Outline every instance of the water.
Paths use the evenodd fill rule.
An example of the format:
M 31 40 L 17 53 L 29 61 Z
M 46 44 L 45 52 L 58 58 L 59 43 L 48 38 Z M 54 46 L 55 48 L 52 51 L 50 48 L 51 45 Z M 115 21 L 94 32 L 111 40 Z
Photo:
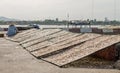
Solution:
M 40 28 L 67 28 L 67 26 L 65 25 L 39 25 Z M 74 25 L 70 25 L 69 28 L 80 28 L 81 27 L 80 25 L 76 26 Z M 10 26 L 8 25 L 0 25 L 1 28 L 8 28 Z M 28 27 L 28 25 L 14 25 L 17 27 Z M 96 28 L 100 27 L 104 27 L 101 25 L 91 25 L 91 27 L 96 27 Z M 88 27 L 90 26 L 84 25 L 82 25 L 82 27 Z

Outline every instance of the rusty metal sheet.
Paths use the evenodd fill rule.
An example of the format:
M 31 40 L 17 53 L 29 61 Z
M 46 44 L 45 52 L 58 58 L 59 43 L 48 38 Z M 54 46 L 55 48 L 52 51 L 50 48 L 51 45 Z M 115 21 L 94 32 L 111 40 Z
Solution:
M 39 32 L 41 32 L 41 30 L 37 30 L 37 31 L 33 33 L 23 37 L 16 39 L 18 42 L 21 42 L 28 39 L 32 37 L 38 36 L 39 34 L 43 35 Z M 61 30 L 59 29 L 46 29 L 44 34 L 46 35 L 52 33 L 59 31 Z
M 54 45 L 61 42 L 64 42 L 65 40 L 73 38 L 81 34 L 77 34 L 69 33 L 70 34 L 66 34 L 63 36 L 57 35 L 57 36 L 51 39 L 47 40 L 49 43 L 49 44 L 43 42 L 38 44 L 36 44 L 25 49 L 29 49 L 27 50 L 32 51 L 44 48 L 49 46 Z M 63 37 L 65 38 L 57 39 L 55 38 L 60 38 L 58 37 Z M 56 41 L 51 41 L 52 39 L 56 39 Z M 62 34 L 61 33 L 61 35 L 62 35 Z M 43 45 L 43 43 L 44 43 L 44 44 Z
M 46 47 L 48 48 L 43 48 L 33 52 L 31 53 L 37 57 L 43 56 L 54 52 L 60 50 L 62 50 L 66 48 L 73 47 L 75 45 L 80 44 L 88 40 L 99 37 L 100 36 L 102 35 L 96 34 L 87 34 L 89 33 L 81 35 L 71 38 L 69 38 L 69 39 L 62 42 L 56 43 L 58 44 L 53 44 L 53 45 Z
M 50 30 L 52 31 L 48 30 L 47 33 L 40 34 L 42 35 L 37 39 L 27 42 L 22 44 L 23 47 L 28 47 L 33 45 L 47 40 L 50 39 L 50 36 L 56 33 L 57 35 L 58 31 L 62 31 L 60 30 L 61 29 L 57 30 L 53 29 L 55 30 Z M 39 36 L 37 35 L 35 36 L 33 37 L 35 38 L 37 36 Z M 51 36 L 51 38 L 52 38 L 52 37 Z M 30 40 L 30 39 L 29 38 L 29 40 Z
M 52 29 L 51 31 L 49 28 L 48 30 L 44 30 L 44 31 L 39 32 L 38 34 L 34 36 L 35 36 L 25 40 L 21 42 L 20 42 L 20 44 L 23 44 L 28 42 L 33 41 L 41 38 L 41 37 L 48 36 L 48 35 L 52 35 L 52 34 L 59 33 L 60 32 L 61 33 L 61 31 L 62 31 L 63 33 L 66 33 L 65 31 L 63 31 L 61 29 Z M 50 32 L 48 32 L 49 30 Z M 68 33 L 68 32 L 67 32 Z
M 98 51 L 105 48 L 110 46 L 116 43 L 120 42 L 120 35 L 110 35 L 106 36 L 107 35 L 103 36 L 87 41 L 84 43 L 80 45 L 76 46 L 64 51 L 64 52 L 59 53 L 45 58 L 42 58 L 45 60 L 55 64 L 59 66 L 61 66 L 77 60 L 89 55 Z

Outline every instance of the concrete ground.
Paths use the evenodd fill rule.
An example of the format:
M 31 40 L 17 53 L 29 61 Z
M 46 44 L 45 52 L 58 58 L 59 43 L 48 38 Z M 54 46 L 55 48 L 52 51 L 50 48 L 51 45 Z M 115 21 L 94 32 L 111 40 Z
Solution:
M 39 59 L 37 59 L 33 56 L 27 51 L 24 49 L 17 43 L 6 40 L 4 38 L 0 38 L 0 73 L 120 73 L 120 70 L 106 69 L 93 69 L 77 68 L 60 68 L 49 63 L 43 61 Z

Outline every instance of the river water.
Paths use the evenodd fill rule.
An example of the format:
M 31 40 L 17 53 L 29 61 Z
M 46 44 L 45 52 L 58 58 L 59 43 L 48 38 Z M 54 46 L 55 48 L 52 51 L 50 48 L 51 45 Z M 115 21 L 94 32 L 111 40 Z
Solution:
M 40 28 L 67 28 L 67 26 L 65 25 L 39 25 Z M 69 28 L 76 28 L 85 27 L 89 27 L 88 25 L 84 25 L 80 26 L 81 25 L 76 26 L 74 25 L 70 25 Z M 99 28 L 100 27 L 105 27 L 102 25 L 91 25 L 90 27 L 95 27 Z M 8 28 L 10 26 L 8 25 L 0 25 L 0 28 Z M 14 26 L 21 27 L 28 27 L 28 25 L 16 25 Z

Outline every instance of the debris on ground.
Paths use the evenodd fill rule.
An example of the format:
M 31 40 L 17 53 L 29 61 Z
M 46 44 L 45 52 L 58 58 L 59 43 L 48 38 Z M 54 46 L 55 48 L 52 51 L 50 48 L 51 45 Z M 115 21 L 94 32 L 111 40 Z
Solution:
M 114 68 L 119 69 L 120 71 L 120 60 L 119 60 L 114 64 Z
M 112 61 L 109 61 L 99 58 L 91 56 L 87 56 L 89 57 L 85 57 L 81 59 L 76 61 L 63 66 L 61 67 L 65 68 L 69 68 L 71 67 L 78 68 L 91 68 L 104 69 L 113 69 L 113 64 L 116 62 Z M 120 62 L 119 63 L 120 65 Z

